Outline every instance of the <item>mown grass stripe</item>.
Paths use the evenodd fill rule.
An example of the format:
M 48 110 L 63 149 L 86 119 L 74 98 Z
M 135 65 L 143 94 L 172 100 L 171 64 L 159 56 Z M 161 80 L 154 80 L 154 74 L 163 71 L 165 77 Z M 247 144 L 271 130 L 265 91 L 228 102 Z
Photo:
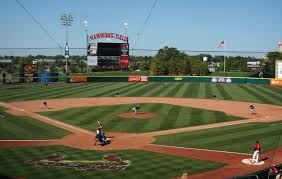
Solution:
M 168 129 L 175 128 L 176 121 L 178 117 L 179 113 L 181 109 L 180 107 L 172 105 L 168 111 L 167 116 L 169 116 L 165 121 L 164 119 L 160 126 L 161 129 Z
M 144 94 L 153 89 L 157 87 L 158 85 L 158 83 L 149 83 L 145 84 L 142 84 L 142 86 L 138 88 L 132 90 L 125 93 L 123 94 L 126 96 L 144 96 Z
M 32 86 L 32 87 L 16 88 L 0 89 L 0 95 L 7 95 L 21 93 L 25 93 L 31 91 L 31 89 L 34 91 L 38 90 L 36 89 L 40 89 L 43 87 L 41 86 Z
M 172 90 L 177 87 L 177 83 L 170 83 L 166 86 L 166 90 L 161 91 L 158 95 L 157 93 L 157 96 L 162 97 L 168 96 L 166 95 Z
M 213 99 L 214 92 L 213 91 L 210 83 L 207 83 L 205 86 L 205 98 L 211 99 L 212 97 Z
M 261 99 L 262 102 L 267 103 L 272 103 L 277 104 L 277 101 L 279 104 L 279 100 L 278 102 L 275 98 L 271 98 L 273 97 L 266 95 L 268 94 L 262 93 L 254 88 L 256 86 L 244 86 L 244 88 L 249 90 L 249 92 L 254 94 L 254 96 L 255 96 L 260 99 Z
M 184 91 L 181 97 L 185 97 L 185 96 L 189 91 L 189 90 L 191 83 L 185 83 L 185 87 L 183 91 Z
M 208 86 L 204 83 L 199 83 L 199 90 L 197 98 L 205 98 L 206 94 L 206 86 Z
M 281 135 L 281 126 L 265 126 L 265 124 L 257 123 L 250 123 L 246 124 L 243 124 L 218 128 L 204 130 L 191 132 L 185 132 L 176 134 L 157 137 L 157 143 L 160 144 L 167 145 L 178 144 L 178 146 L 208 149 L 221 150 L 231 151 L 238 152 L 251 153 L 252 146 L 255 141 L 258 140 L 262 143 L 263 151 L 266 151 L 276 147 L 278 145 L 282 145 L 282 143 L 279 139 Z M 272 124 L 276 124 L 276 122 Z
M 222 86 L 225 84 L 216 84 L 215 87 L 216 87 L 223 98 L 223 99 L 228 100 L 232 100 L 232 96 L 230 95 L 229 94 L 225 88 Z
M 39 91 L 33 92 L 33 91 L 26 93 L 25 93 L 18 95 L 8 96 L 4 98 L 5 100 L 18 101 L 22 99 L 25 99 L 27 96 L 27 98 L 32 96 L 34 98 L 38 97 L 36 96 L 38 95 L 46 93 L 49 96 L 54 93 L 57 93 L 68 90 L 68 89 L 83 88 L 83 86 L 76 86 L 70 85 L 72 86 L 68 86 L 68 88 L 63 87 L 58 89 L 59 90 L 55 89 L 57 90 L 50 89 L 44 92 L 44 89 L 43 91 Z
M 199 83 L 191 83 L 187 89 L 185 94 L 184 97 L 195 98 L 198 96 L 199 87 Z
M 154 96 L 159 96 L 159 95 L 162 91 L 166 91 L 169 87 L 168 88 L 168 84 L 162 83 L 156 83 L 160 86 L 157 86 L 153 91 L 152 89 L 148 95 L 148 93 L 144 95 L 147 96 L 151 96 L 156 97 Z
M 181 86 L 178 90 L 177 93 L 176 93 L 171 97 L 182 97 L 184 95 L 187 85 L 187 83 L 183 83 L 185 82 L 181 83 L 180 82 Z
M 53 87 L 51 88 L 47 87 L 42 87 L 43 90 L 35 92 L 31 90 L 33 90 L 34 89 L 29 89 L 33 92 L 23 94 L 17 98 L 16 99 L 16 101 L 20 100 L 29 99 L 32 97 L 31 99 L 40 99 L 42 96 L 44 99 L 47 95 L 49 99 L 52 95 L 63 93 L 61 92 L 67 92 L 71 90 L 74 90 L 80 88 L 84 88 L 88 86 L 93 86 L 94 84 L 94 83 L 92 84 L 72 84 L 60 86 Z M 99 87 L 109 85 L 111 84 L 103 83 L 98 83 L 100 84 L 95 84 L 96 89 L 97 88 L 101 88 Z M 16 98 L 13 96 L 12 96 L 8 98 Z
M 257 100 L 255 101 L 264 102 L 265 98 L 263 97 L 260 96 L 262 95 L 259 95 L 254 92 L 250 89 L 248 88 L 244 85 L 239 85 L 237 86 L 241 89 L 239 90 L 243 90 L 251 96 L 255 98 Z M 267 98 L 266 100 L 268 101 Z M 248 100 L 247 98 L 246 100 Z
M 54 89 L 53 88 L 51 89 L 47 88 L 49 89 L 43 88 L 45 89 L 39 88 L 37 90 L 33 90 L 33 88 L 30 88 L 32 89 L 28 89 L 30 90 L 24 93 L 20 93 L 22 92 L 17 93 L 17 92 L 12 94 L 6 95 L 0 98 L 4 100 L 9 99 L 19 98 L 19 99 L 23 97 L 27 96 L 38 95 L 36 94 L 44 92 L 48 93 L 50 93 L 48 92 L 52 93 Z M 62 90 L 62 91 L 66 89 L 64 86 L 60 87 L 58 88 L 60 89 L 56 88 L 56 89 L 61 90 Z
M 112 94 L 120 89 L 130 86 L 130 84 L 126 83 L 115 83 L 117 84 L 113 83 L 115 84 L 111 83 L 114 85 L 101 89 L 102 90 L 93 91 L 93 93 L 88 97 L 99 97 L 103 95 L 104 94 L 112 95 Z M 114 91 L 114 92 L 110 92 L 113 91 Z
M 123 85 L 118 87 L 116 87 L 116 86 L 110 89 L 102 91 L 102 92 L 96 94 L 94 95 L 98 97 L 101 96 L 108 96 L 114 94 L 116 92 L 131 90 L 131 89 L 135 88 L 134 84 L 132 83 L 123 83 Z
M 267 95 L 272 97 L 273 99 L 277 99 L 278 103 L 280 102 L 281 103 L 280 106 L 282 103 L 282 93 L 279 94 L 274 91 L 270 90 L 272 89 L 266 88 L 263 86 L 254 86 L 256 89 L 257 90 L 261 92 L 262 93 L 268 94 Z
M 181 82 L 175 84 L 177 85 L 172 89 L 169 91 L 168 92 L 165 96 L 168 97 L 172 97 L 176 96 L 176 95 L 179 91 L 180 89 L 183 85 L 183 83 L 179 83 Z
M 143 89 L 147 87 L 147 85 L 143 83 L 132 83 L 130 90 L 129 90 L 126 88 L 122 89 L 118 91 L 119 95 L 124 96 L 129 96 L 129 94 L 133 93 L 137 93 L 137 96 L 140 96 L 139 90 Z
M 92 95 L 97 91 L 101 91 L 99 90 L 103 91 L 104 88 L 113 88 L 111 87 L 115 85 L 112 83 L 105 83 L 105 84 L 97 86 L 97 83 L 96 86 L 95 84 L 93 88 L 88 90 L 89 91 L 85 91 L 82 93 L 74 93 L 69 96 L 73 98 L 78 97 L 88 97 Z
M 62 91 L 64 92 L 60 91 L 54 91 L 51 93 L 50 94 L 46 93 L 41 93 L 35 96 L 27 96 L 23 98 L 20 99 L 23 100 L 28 100 L 40 98 L 48 99 L 55 98 L 60 98 L 81 92 L 86 91 L 92 88 L 93 88 L 94 84 L 86 84 L 88 85 L 83 84 L 83 85 L 75 87 L 77 88 L 66 89 Z

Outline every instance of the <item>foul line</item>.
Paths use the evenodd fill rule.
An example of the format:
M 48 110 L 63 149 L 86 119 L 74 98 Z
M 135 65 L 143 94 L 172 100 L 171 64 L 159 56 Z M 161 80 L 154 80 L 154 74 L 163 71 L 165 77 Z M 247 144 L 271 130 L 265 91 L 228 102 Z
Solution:
M 163 145 L 151 144 L 147 144 L 149 145 L 158 146 L 170 148 L 174 148 L 185 149 L 193 150 L 204 151 L 213 152 L 224 153 L 233 154 L 248 155 L 253 155 L 251 154 L 243 153 L 235 152 L 225 151 L 213 150 L 205 149 L 191 148 L 183 147 L 175 146 Z
M 22 109 L 12 106 L 8 104 L 4 103 L 1 102 L 0 104 L 2 104 L 2 106 L 9 106 L 7 107 L 15 109 L 19 111 L 24 111 L 24 109 Z
M 40 118 L 56 123 L 67 127 L 71 128 L 75 130 L 77 130 L 81 132 L 86 133 L 93 135 L 95 134 L 93 133 L 83 129 L 81 129 L 77 127 L 61 122 L 58 121 L 44 116 L 34 113 L 25 111 L 27 113 L 32 114 Z M 59 126 L 55 126 L 57 127 L 61 128 Z M 66 130 L 65 128 L 64 130 Z
M 61 140 L 55 139 L 53 140 L 0 140 L 0 142 L 34 142 L 32 141 L 37 142 L 57 142 Z
M 86 133 L 93 135 L 95 134 L 93 133 L 83 129 L 81 129 L 77 127 L 61 122 L 58 121 L 44 116 L 40 115 L 36 113 L 31 113 L 33 112 L 26 111 L 23 109 L 15 107 L 5 103 L 0 103 L 1 104 L 5 106 L 5 105 L 11 108 L 15 109 L 19 111 L 25 112 L 25 113 L 34 115 L 40 118 L 47 120 L 47 121 L 56 123 L 67 127 L 71 128 L 75 130 L 77 130 L 81 132 Z M 59 128 L 61 127 L 54 125 Z M 62 127 L 61 129 L 63 129 Z M 64 130 L 66 130 L 65 128 Z

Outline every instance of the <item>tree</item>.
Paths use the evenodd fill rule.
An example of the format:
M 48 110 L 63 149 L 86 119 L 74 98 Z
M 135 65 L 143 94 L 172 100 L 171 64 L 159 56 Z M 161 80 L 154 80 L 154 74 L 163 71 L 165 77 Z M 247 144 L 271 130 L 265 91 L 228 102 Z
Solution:
M 189 64 L 190 64 L 191 72 L 190 72 L 192 76 L 208 75 L 208 63 L 196 57 L 190 57 L 187 59 Z
M 268 56 L 262 61 L 263 68 L 262 68 L 264 72 L 268 73 L 269 75 L 270 73 L 273 78 L 275 75 L 275 66 L 276 60 L 282 60 L 282 53 L 278 52 L 270 52 L 266 55 Z
M 150 68 L 151 74 L 156 75 L 175 75 L 184 74 L 186 70 L 186 64 L 185 57 L 186 55 L 175 48 L 170 48 L 166 46 L 165 47 L 159 50 L 152 63 Z

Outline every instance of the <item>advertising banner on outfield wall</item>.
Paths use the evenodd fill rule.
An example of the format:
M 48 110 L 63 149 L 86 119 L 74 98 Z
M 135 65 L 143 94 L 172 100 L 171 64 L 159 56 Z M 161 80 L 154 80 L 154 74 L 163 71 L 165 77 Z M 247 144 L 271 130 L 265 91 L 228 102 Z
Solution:
M 128 82 L 148 82 L 148 77 L 146 76 L 129 76 L 128 78 Z
M 70 82 L 73 83 L 86 83 L 87 81 L 87 77 L 83 76 L 71 76 L 70 78 Z
M 213 77 L 211 80 L 211 82 L 216 83 L 232 83 L 232 79 L 228 77 Z
M 270 81 L 270 85 L 273 86 L 282 86 L 282 79 L 273 79 Z

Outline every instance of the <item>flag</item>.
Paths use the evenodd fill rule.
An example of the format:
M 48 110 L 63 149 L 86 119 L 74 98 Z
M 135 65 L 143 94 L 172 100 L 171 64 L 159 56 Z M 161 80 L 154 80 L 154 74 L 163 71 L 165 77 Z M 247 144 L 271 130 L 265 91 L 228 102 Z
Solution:
M 224 41 L 223 41 L 216 47 L 219 48 L 224 48 Z

